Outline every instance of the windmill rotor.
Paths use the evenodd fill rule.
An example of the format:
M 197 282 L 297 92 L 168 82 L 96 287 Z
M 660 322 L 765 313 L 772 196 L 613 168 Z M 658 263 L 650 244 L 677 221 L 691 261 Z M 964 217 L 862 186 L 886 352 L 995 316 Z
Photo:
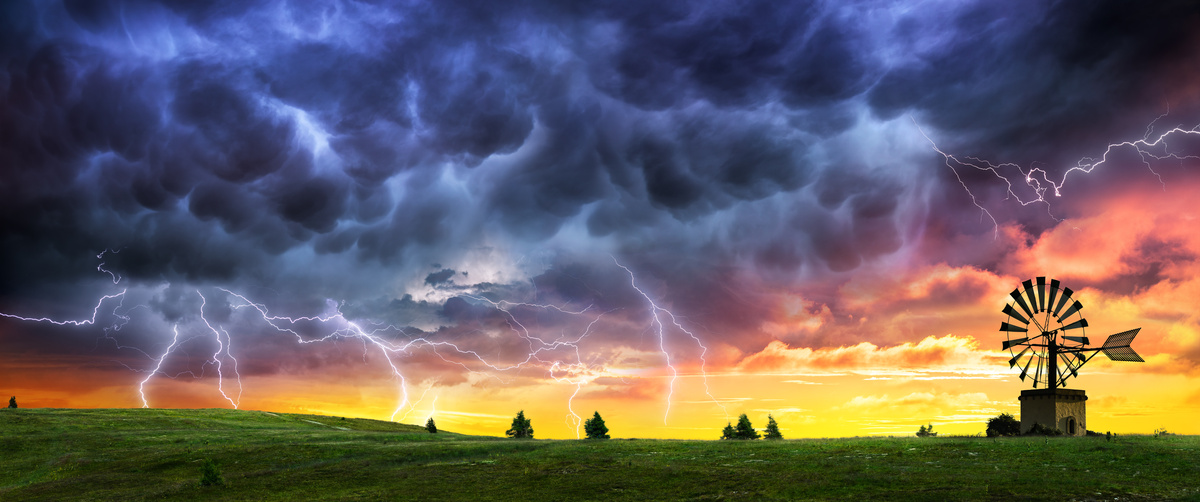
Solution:
M 1130 346 L 1140 327 L 1110 336 L 1101 347 L 1088 347 L 1090 340 L 1086 333 L 1089 323 L 1083 316 L 1083 304 L 1075 298 L 1075 292 L 1054 279 L 1047 282 L 1045 276 L 1023 282 L 1009 294 L 1011 300 L 1001 311 L 1007 316 L 998 329 L 1008 337 L 1001 345 L 1012 356 L 1009 360 L 1010 368 L 1021 367 L 1019 376 L 1022 381 L 1029 379 L 1035 389 L 1039 387 L 1053 389 L 1062 386 L 1068 379 L 1078 377 L 1078 370 L 1098 353 L 1103 353 L 1113 361 L 1144 362 Z

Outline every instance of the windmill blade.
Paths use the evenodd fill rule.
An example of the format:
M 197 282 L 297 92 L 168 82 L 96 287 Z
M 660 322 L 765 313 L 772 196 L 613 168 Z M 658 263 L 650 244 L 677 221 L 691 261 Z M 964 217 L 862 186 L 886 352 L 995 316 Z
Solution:
M 1080 343 L 1083 345 L 1088 345 L 1089 341 L 1088 337 L 1064 336 L 1063 337 L 1064 339 L 1078 343 Z M 1062 329 L 1067 329 L 1066 327 Z
M 1015 332 L 1028 332 L 1027 328 L 1010 324 L 1006 322 L 1002 322 L 1000 329 L 1000 331 Z
M 1030 338 L 1021 338 L 1015 339 L 1007 340 L 1003 342 L 1003 349 L 1008 349 L 1013 346 L 1027 342 Z
M 1022 283 L 1025 293 L 1029 300 L 1029 303 L 1033 309 L 1034 314 L 1035 313 L 1039 312 L 1037 308 L 1038 302 L 1033 288 L 1033 284 L 1032 280 L 1027 280 Z
M 1080 301 L 1075 301 L 1073 305 L 1065 311 L 1063 312 L 1061 316 L 1055 316 L 1060 319 L 1064 319 L 1068 318 L 1073 314 L 1084 308 Z
M 1054 310 L 1053 314 L 1056 318 L 1060 317 L 1059 313 L 1068 300 L 1072 297 L 1073 291 L 1069 288 L 1065 288 L 1063 291 L 1063 295 L 1061 296 L 1057 305 Z
M 1074 353 L 1061 353 L 1062 360 L 1071 376 L 1078 377 L 1077 372 L 1078 368 L 1082 366 L 1082 363 L 1078 362 L 1083 358 Z
M 1077 321 L 1062 327 L 1059 329 L 1064 331 L 1073 329 L 1084 328 L 1088 326 L 1087 320 L 1082 318 Z M 1077 336 L 1072 338 L 1078 338 Z
M 1059 289 L 1060 285 L 1059 281 L 1053 278 L 1050 283 L 1050 295 L 1049 300 L 1047 304 L 1047 310 L 1052 309 Z
M 1031 357 L 1027 362 L 1020 374 L 1020 378 L 1023 382 L 1028 372 L 1028 370 L 1031 364 L 1036 357 Z
M 1132 362 L 1145 362 L 1130 346 L 1133 340 L 1139 332 L 1141 328 L 1135 328 L 1135 329 L 1112 335 L 1108 338 L 1102 346 L 1101 350 L 1110 360 Z
M 1042 311 L 1046 311 L 1046 277 L 1037 277 L 1036 279 L 1038 295 L 1038 308 Z
M 1026 314 L 1031 318 L 1033 317 L 1033 313 L 1024 299 L 1021 294 L 1019 289 L 1014 289 L 1010 294 L 1010 295 Z
M 1026 346 L 1022 351 L 1015 356 L 1009 360 L 1010 368 L 1014 367 L 1017 363 L 1020 357 L 1021 357 L 1033 347 Z
M 1039 358 L 1037 368 L 1035 374 L 1033 387 L 1037 389 L 1037 384 L 1040 379 L 1040 376 L 1043 364 L 1043 358 Z
M 1029 324 L 1029 320 L 1021 315 L 1009 304 L 1006 304 L 1004 310 L 1003 308 L 1003 313 L 1019 321 L 1023 324 Z

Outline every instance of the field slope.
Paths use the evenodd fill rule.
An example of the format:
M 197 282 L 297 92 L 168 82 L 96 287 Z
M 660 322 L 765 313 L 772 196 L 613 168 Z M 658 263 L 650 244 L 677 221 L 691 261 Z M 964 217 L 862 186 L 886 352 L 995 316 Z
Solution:
M 448 433 L 428 434 L 421 427 L 363 419 L 226 410 L 102 409 L 0 409 L 0 500 L 139 500 L 143 499 L 252 500 L 673 500 L 686 499 L 789 500 L 820 499 L 953 500 L 1125 500 L 1200 499 L 1200 438 L 1192 436 L 1122 436 L 1106 442 L 1105 438 L 872 438 L 739 442 L 648 440 L 570 441 L 522 441 Z M 207 459 L 217 464 L 225 486 L 200 486 L 201 467 Z

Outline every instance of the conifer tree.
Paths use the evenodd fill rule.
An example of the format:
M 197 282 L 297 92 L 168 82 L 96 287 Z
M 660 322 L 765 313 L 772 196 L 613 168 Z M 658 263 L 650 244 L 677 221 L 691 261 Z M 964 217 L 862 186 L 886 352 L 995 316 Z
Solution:
M 8 408 L 18 408 L 15 396 L 11 396 L 9 401 Z
M 425 426 L 425 429 L 430 433 L 437 433 L 438 431 L 435 423 L 433 418 L 429 417 Z
M 520 410 L 512 422 L 511 428 L 506 431 L 506 435 L 511 438 L 528 439 L 532 439 L 534 431 L 531 426 L 531 421 L 524 416 L 523 410 Z
M 608 430 L 603 420 L 597 410 L 591 419 L 586 420 L 584 424 L 585 433 L 588 439 L 609 439 Z
M 734 433 L 735 439 L 750 440 L 759 439 L 760 435 L 753 427 L 746 414 L 742 413 L 739 417 L 739 420 Z
M 780 431 L 776 422 L 773 418 L 773 416 L 769 414 L 768 417 L 768 423 L 766 427 L 765 433 L 765 439 L 770 440 L 777 440 L 784 439 Z
M 735 439 L 735 431 L 731 423 L 727 421 L 727 424 L 723 430 L 721 440 L 730 440 Z

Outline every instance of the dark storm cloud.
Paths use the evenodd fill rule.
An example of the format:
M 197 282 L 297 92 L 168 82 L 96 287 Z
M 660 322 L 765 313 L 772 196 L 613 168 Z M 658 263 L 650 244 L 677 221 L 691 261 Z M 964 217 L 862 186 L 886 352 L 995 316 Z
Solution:
M 833 2 L 651 2 L 500 5 L 492 2 L 418 2 L 404 5 L 345 2 L 67 2 L 5 3 L 0 37 L 0 297 L 14 297 L 85 281 L 107 281 L 91 257 L 108 248 L 107 265 L 137 285 L 192 283 L 252 288 L 289 306 L 321 308 L 326 298 L 347 299 L 350 311 L 396 324 L 473 323 L 485 315 L 466 300 L 402 297 L 405 282 L 443 292 L 470 287 L 498 297 L 530 277 L 543 296 L 625 310 L 640 302 L 606 256 L 610 251 L 659 284 L 655 293 L 707 323 L 709 332 L 741 332 L 763 314 L 736 270 L 745 265 L 774 282 L 842 274 L 921 242 L 923 227 L 939 242 L 990 231 L 925 144 L 897 145 L 896 126 L 909 113 L 959 152 L 1023 161 L 1075 160 L 1081 148 L 1127 130 L 1116 117 L 1156 110 L 1166 84 L 1153 83 L 1193 58 L 1196 9 L 1189 3 L 1062 3 L 1018 6 L 986 2 L 909 9 L 901 3 L 864 4 L 848 10 Z M 506 284 L 471 283 L 454 271 L 481 277 L 467 254 L 493 245 L 521 254 L 544 247 L 563 256 Z M 154 305 L 166 319 L 185 319 L 189 293 Z M 967 172 L 967 182 L 982 183 L 989 174 Z M 759 340 L 730 342 L 750 349 Z

